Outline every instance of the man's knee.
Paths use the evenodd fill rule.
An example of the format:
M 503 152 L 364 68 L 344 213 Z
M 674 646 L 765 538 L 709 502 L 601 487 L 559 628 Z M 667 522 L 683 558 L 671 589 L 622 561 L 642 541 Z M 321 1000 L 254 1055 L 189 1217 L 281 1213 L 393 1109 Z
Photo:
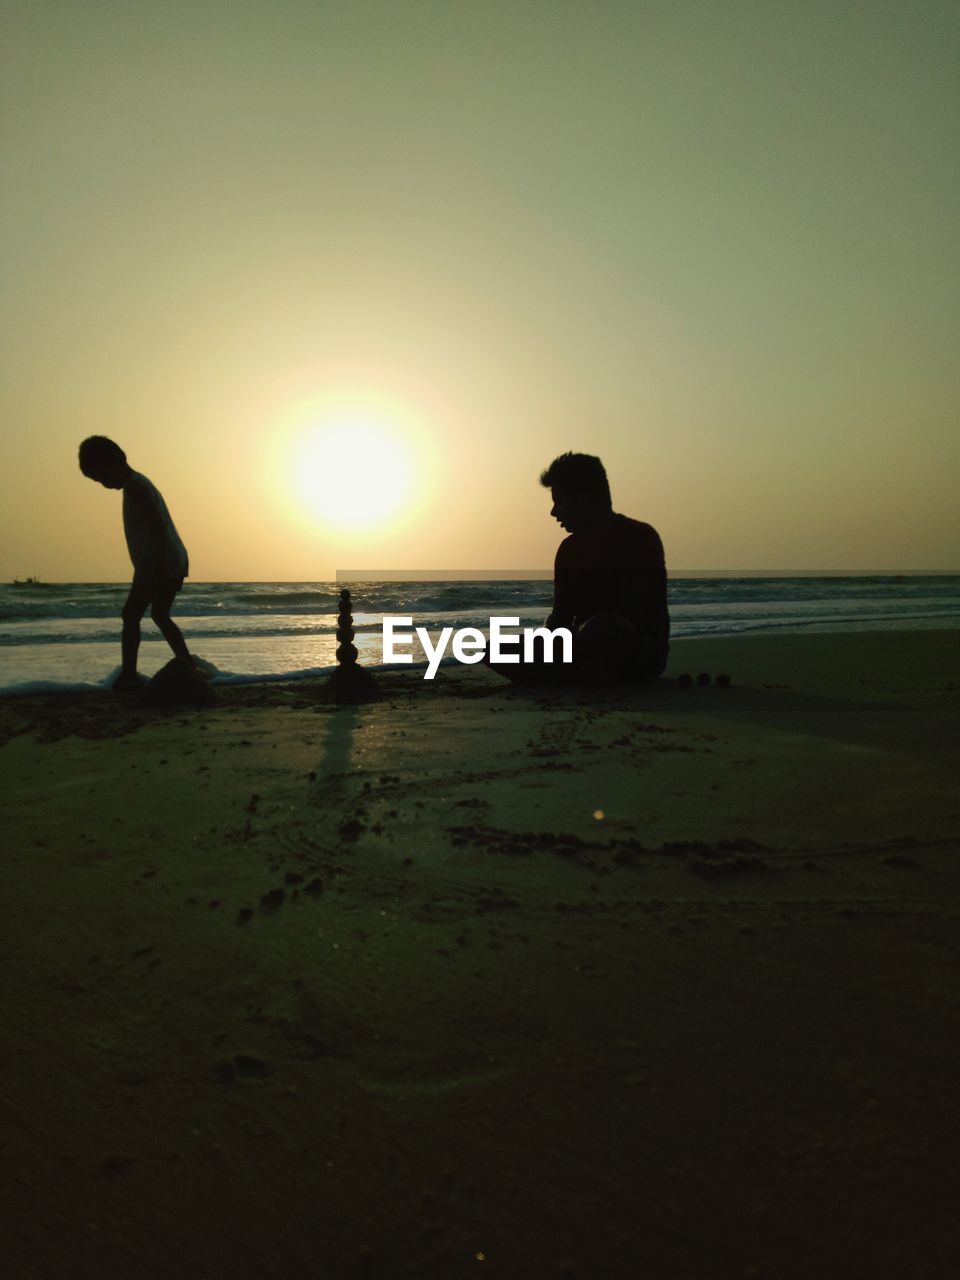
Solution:
M 158 628 L 162 629 L 170 623 L 170 615 L 169 606 L 157 603 L 151 604 L 150 615 L 151 619 Z
M 632 622 L 622 615 L 612 611 L 606 611 L 591 616 L 577 629 L 576 646 L 581 658 L 618 659 L 627 657 L 636 647 L 639 639 L 637 629 Z

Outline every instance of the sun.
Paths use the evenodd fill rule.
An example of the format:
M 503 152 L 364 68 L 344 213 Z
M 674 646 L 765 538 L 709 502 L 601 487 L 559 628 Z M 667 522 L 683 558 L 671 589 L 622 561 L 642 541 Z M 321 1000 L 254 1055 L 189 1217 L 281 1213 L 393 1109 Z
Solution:
M 395 430 L 363 420 L 344 420 L 318 424 L 305 430 L 292 454 L 292 483 L 300 501 L 310 515 L 335 528 L 368 529 L 388 523 L 410 502 L 414 485 L 414 462 L 409 446 Z
M 439 458 L 436 428 L 420 409 L 394 396 L 353 388 L 336 388 L 320 394 L 293 397 L 273 415 L 259 439 L 262 461 L 261 477 L 278 512 L 302 534 L 338 543 L 348 535 L 351 546 L 368 545 L 372 548 L 422 524 L 434 501 L 439 482 Z

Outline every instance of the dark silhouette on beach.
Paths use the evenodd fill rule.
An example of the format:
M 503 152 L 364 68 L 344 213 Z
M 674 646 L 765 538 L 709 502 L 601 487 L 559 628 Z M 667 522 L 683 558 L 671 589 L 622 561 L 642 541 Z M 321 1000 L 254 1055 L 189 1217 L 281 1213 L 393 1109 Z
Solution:
M 79 447 L 79 466 L 84 475 L 109 489 L 122 490 L 124 532 L 134 572 L 132 584 L 122 611 L 122 671 L 112 687 L 120 691 L 138 689 L 137 660 L 141 636 L 140 622 L 148 606 L 153 620 L 177 658 L 192 673 L 199 675 L 181 632 L 170 616 L 171 608 L 189 570 L 187 551 L 173 523 L 161 494 L 147 478 L 130 467 L 123 449 L 107 437 L 93 436 L 84 440 Z
M 608 480 L 600 458 L 570 451 L 556 458 L 540 476 L 540 483 L 552 492 L 551 514 L 569 534 L 557 549 L 554 572 L 554 605 L 545 625 L 550 628 L 566 627 L 573 633 L 573 665 L 569 666 L 539 662 L 508 666 L 494 664 L 494 669 L 514 680 L 651 680 L 661 676 L 670 650 L 664 551 L 659 535 L 652 526 L 613 511 Z

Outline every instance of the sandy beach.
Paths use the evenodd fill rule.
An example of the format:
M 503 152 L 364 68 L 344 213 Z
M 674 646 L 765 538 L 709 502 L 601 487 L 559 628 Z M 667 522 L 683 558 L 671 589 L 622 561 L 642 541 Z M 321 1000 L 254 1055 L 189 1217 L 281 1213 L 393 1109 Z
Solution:
M 432 684 L 401 670 L 381 677 L 378 702 L 338 707 L 326 688 L 305 683 L 228 688 L 214 707 L 153 710 L 114 695 L 31 697 L 0 702 L 3 855 L 2 1256 L 10 1280 L 165 1280 L 169 1277 L 346 1278 L 732 1277 L 809 1280 L 948 1276 L 960 1263 L 957 1235 L 960 802 L 957 791 L 960 630 L 686 640 L 675 644 L 666 678 L 653 687 L 520 693 L 483 668 L 445 669 Z M 677 674 L 729 672 L 733 687 L 678 688 Z

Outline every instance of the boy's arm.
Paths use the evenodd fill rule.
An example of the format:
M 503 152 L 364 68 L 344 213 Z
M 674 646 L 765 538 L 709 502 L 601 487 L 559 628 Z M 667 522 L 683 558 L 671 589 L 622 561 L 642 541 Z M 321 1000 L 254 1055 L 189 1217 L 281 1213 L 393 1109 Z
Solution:
M 128 478 L 124 486 L 124 497 L 132 503 L 138 515 L 159 523 L 161 518 L 152 490 L 135 475 Z
M 163 535 L 163 522 L 151 489 L 134 477 L 130 477 L 124 487 L 124 502 L 133 509 L 133 539 L 130 549 L 134 570 L 134 582 L 156 575 L 158 551 Z

